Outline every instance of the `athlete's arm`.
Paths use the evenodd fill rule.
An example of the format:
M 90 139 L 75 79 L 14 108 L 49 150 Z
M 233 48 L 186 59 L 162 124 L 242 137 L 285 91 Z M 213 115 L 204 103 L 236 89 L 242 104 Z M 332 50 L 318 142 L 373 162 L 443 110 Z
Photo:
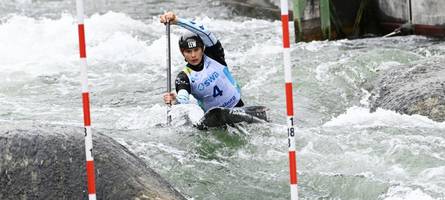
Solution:
M 200 36 L 200 37 L 203 41 L 206 48 L 204 53 L 211 58 L 215 60 L 221 64 L 226 66 L 224 50 L 219 40 L 215 37 L 213 33 L 208 30 L 201 24 L 196 22 L 178 18 L 175 19 L 176 24 Z
M 216 44 L 210 47 L 205 48 L 204 53 L 204 54 L 213 59 L 219 63 L 225 66 L 227 66 L 226 62 L 225 61 L 225 57 L 224 50 L 221 44 L 218 39 Z
M 187 75 L 185 72 L 181 71 L 177 76 L 176 80 L 175 81 L 175 86 L 177 94 L 176 97 L 176 102 L 180 104 L 186 104 L 190 102 L 189 100 L 189 96 L 191 92 L 191 88 L 188 76 Z
M 203 41 L 206 48 L 204 53 L 209 57 L 215 60 L 221 64 L 226 66 L 224 50 L 221 44 L 213 34 L 213 33 L 207 30 L 203 25 L 196 22 L 183 19 L 179 18 L 173 12 L 169 11 L 160 16 L 160 22 L 165 23 L 169 22 L 173 24 L 176 24 L 190 31 L 199 35 Z
M 176 24 L 200 36 L 203 41 L 205 46 L 208 47 L 214 46 L 217 42 L 218 41 L 214 34 L 205 28 L 202 24 L 184 19 L 180 18 L 176 18 Z

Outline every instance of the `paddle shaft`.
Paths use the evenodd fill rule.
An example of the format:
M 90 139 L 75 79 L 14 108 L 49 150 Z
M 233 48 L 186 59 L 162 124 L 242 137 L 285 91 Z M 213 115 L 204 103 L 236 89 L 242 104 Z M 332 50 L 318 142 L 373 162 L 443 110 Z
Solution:
M 166 30 L 167 46 L 166 51 L 167 59 L 166 61 L 167 65 L 167 91 L 170 96 L 171 90 L 171 62 L 170 37 L 170 22 L 168 22 L 164 25 L 166 25 Z M 168 105 L 167 112 L 167 123 L 170 124 L 171 122 L 171 117 L 170 113 L 171 105 L 171 101 Z

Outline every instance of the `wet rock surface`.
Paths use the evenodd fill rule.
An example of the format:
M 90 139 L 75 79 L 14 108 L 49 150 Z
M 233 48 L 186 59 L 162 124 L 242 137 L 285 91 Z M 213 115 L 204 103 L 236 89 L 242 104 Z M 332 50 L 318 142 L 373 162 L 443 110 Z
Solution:
M 426 116 L 431 119 L 440 122 L 445 121 L 445 59 L 434 59 L 427 62 L 429 63 L 415 64 L 408 66 L 399 66 L 380 72 L 383 75 L 375 82 L 375 87 L 370 98 L 371 113 L 380 107 L 386 109 L 393 110 L 397 112 L 410 115 L 415 114 Z
M 39 125 L 31 125 L 26 128 L 16 128 L 25 126 L 14 124 L 6 124 L 2 122 L 0 126 L 0 199 L 88 199 L 86 183 L 85 157 L 83 128 L 76 127 Z M 158 174 L 147 166 L 146 164 L 127 149 L 112 139 L 100 133 L 94 133 L 93 137 L 96 174 L 96 190 L 98 199 L 171 199 L 186 199 Z

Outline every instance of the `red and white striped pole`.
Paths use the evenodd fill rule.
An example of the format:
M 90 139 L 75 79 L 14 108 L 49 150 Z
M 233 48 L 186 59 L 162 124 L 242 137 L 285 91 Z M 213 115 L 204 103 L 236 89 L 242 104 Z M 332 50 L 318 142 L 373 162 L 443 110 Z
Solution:
M 284 65 L 285 87 L 286 98 L 287 112 L 287 126 L 289 154 L 290 183 L 291 200 L 298 200 L 297 175 L 296 150 L 295 143 L 294 115 L 293 110 L 293 103 L 292 80 L 290 54 L 289 24 L 288 5 L 288 0 L 281 0 L 281 14 L 283 37 L 283 55 Z
M 82 93 L 83 110 L 84 118 L 85 143 L 86 163 L 86 168 L 88 188 L 88 194 L 89 200 L 96 200 L 95 176 L 94 161 L 92 153 L 93 147 L 91 126 L 90 109 L 88 83 L 87 69 L 86 52 L 85 33 L 84 24 L 84 4 L 83 0 L 76 0 L 77 14 L 78 25 L 79 45 L 80 55 L 81 71 Z

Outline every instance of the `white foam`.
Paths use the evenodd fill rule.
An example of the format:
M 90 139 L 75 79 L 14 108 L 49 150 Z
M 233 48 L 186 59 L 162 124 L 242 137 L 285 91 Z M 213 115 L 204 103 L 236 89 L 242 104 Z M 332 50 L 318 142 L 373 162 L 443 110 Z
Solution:
M 388 61 L 386 62 L 382 62 L 378 67 L 378 69 L 382 70 L 386 70 L 394 67 L 397 66 L 401 65 L 401 63 L 400 62 L 392 61 Z
M 261 85 L 262 85 L 272 78 L 272 77 L 278 73 L 278 69 L 276 67 L 272 68 L 270 66 L 262 65 L 257 67 L 258 70 L 256 70 L 253 72 L 257 75 L 254 76 L 257 78 L 249 80 L 243 87 L 243 91 L 246 90 L 251 90 L 255 88 L 259 89 Z
M 0 24 L 0 37 L 5 39 L 0 41 L 0 69 L 1 73 L 23 72 L 36 76 L 43 74 L 51 74 L 63 71 L 79 71 L 78 64 L 79 56 L 77 23 L 74 17 L 68 14 L 63 14 L 61 18 L 57 19 L 52 19 L 42 18 L 36 19 L 24 16 L 16 15 L 12 15 L 4 19 L 4 23 Z M 124 14 L 120 13 L 109 12 L 101 15 L 96 14 L 85 20 L 85 28 L 87 51 L 87 59 L 89 64 L 121 62 L 131 63 L 135 62 L 151 64 L 151 66 L 165 68 L 165 33 L 160 37 L 150 44 L 137 36 L 142 35 L 160 34 L 159 33 L 163 25 L 159 23 L 147 24 L 131 18 Z M 175 60 L 181 61 L 180 53 L 176 54 Z M 172 40 L 176 39 L 173 34 Z
M 28 5 L 32 4 L 33 0 L 13 0 L 11 1 L 19 5 Z
M 0 41 L 0 54 L 2 57 L 0 60 L 0 69 L 2 72 L 9 71 L 24 71 L 39 74 L 44 72 L 57 70 L 57 67 L 71 67 L 63 64 L 76 58 L 71 56 L 77 52 L 75 46 L 77 40 L 76 36 L 77 32 L 73 23 L 73 17 L 64 14 L 61 19 L 56 20 L 46 19 L 37 20 L 32 18 L 14 15 L 0 25 L 0 38 L 7 38 Z
M 170 115 L 172 116 L 172 121 L 174 125 L 175 126 L 181 126 L 188 123 L 196 124 L 204 115 L 204 112 L 198 105 L 194 104 L 178 104 L 171 107 Z
M 441 167 L 429 168 L 424 170 L 420 173 L 418 177 L 421 179 L 427 180 L 429 181 L 432 179 L 445 179 L 445 166 L 439 166 Z
M 103 62 L 105 61 L 110 63 L 129 62 L 138 62 L 143 63 L 147 62 L 148 58 L 148 49 L 146 45 L 143 41 L 140 41 L 128 34 L 123 32 L 116 32 L 94 47 L 90 47 L 88 52 L 91 58 L 90 60 L 92 64 Z
M 323 127 L 348 127 L 365 128 L 382 126 L 395 127 L 408 128 L 413 127 L 434 128 L 438 128 L 445 129 L 445 124 L 443 121 L 442 123 L 436 122 L 424 116 L 418 115 L 403 115 L 390 110 L 386 110 L 379 108 L 375 111 L 377 112 L 370 113 L 368 108 L 353 106 L 347 110 L 344 114 L 339 115 L 323 125 Z
M 141 129 L 158 126 L 162 124 L 165 124 L 166 120 L 166 107 L 163 107 L 158 104 L 156 104 L 150 108 L 145 109 L 138 107 L 129 111 L 127 110 L 121 111 L 113 109 L 112 112 L 114 114 L 119 114 L 119 119 L 115 125 L 117 129 L 127 129 L 134 130 Z
M 281 33 L 281 22 L 279 21 L 273 21 L 273 22 L 266 20 L 258 19 L 254 19 L 252 18 L 248 20 L 238 21 L 218 19 L 214 19 L 207 17 L 200 17 L 196 18 L 196 20 L 203 24 L 210 30 L 212 30 L 212 32 L 237 32 L 238 34 L 242 33 L 246 31 L 246 27 L 249 27 L 250 30 L 265 30 L 270 31 L 270 27 L 275 27 L 279 28 L 279 33 Z M 219 35 L 216 35 L 217 38 L 220 38 Z M 281 35 L 278 35 L 279 38 L 281 38 Z M 243 32 L 238 32 L 241 31 Z
M 346 63 L 351 59 L 348 57 L 346 58 L 339 58 L 341 59 L 337 61 L 333 61 L 323 62 L 319 65 L 317 67 L 315 71 L 316 71 L 316 79 L 319 81 L 325 81 L 329 80 L 330 74 L 332 74 L 333 73 L 329 71 L 336 67 Z
M 423 190 L 418 189 L 414 190 L 411 188 L 400 186 L 396 186 L 398 187 L 390 188 L 390 189 L 386 195 L 387 197 L 383 199 L 386 200 L 434 200 L 434 198 L 427 194 L 422 191 Z
M 372 94 L 368 91 L 364 89 L 361 89 L 362 93 L 364 94 L 361 99 L 360 102 L 361 105 L 368 107 L 369 105 L 369 98 L 371 95 Z
M 428 168 L 419 173 L 415 179 L 417 183 L 422 185 L 424 188 L 428 188 L 429 191 L 433 191 L 436 193 L 440 194 L 445 195 L 445 190 L 444 192 L 443 184 L 445 181 L 445 166 L 440 166 L 438 167 Z
M 164 34 L 159 38 L 148 44 L 144 41 L 138 38 L 136 33 L 141 34 L 153 34 L 151 33 L 161 34 L 156 30 L 163 29 L 162 24 L 145 24 L 142 22 L 131 18 L 124 14 L 120 13 L 109 12 L 103 15 L 93 15 L 90 20 L 86 21 L 87 36 L 87 43 L 91 52 L 88 57 L 93 61 L 100 62 L 106 61 L 109 62 L 135 62 L 155 64 L 154 67 L 165 67 L 165 52 L 166 40 Z M 177 39 L 173 35 L 172 40 Z
M 320 41 L 302 42 L 297 44 L 296 46 L 299 48 L 312 52 L 317 52 L 322 51 L 324 47 L 331 46 L 341 45 L 342 41 L 333 41 L 333 42 L 325 40 L 326 41 Z
M 120 111 L 113 109 L 111 112 L 115 114 L 118 113 L 119 119 L 116 124 L 116 128 L 121 129 L 130 129 L 134 130 L 143 129 L 165 125 L 167 124 L 167 106 L 159 104 L 156 104 L 151 107 L 144 109 L 139 107 L 129 110 Z M 204 114 L 203 110 L 195 104 L 179 104 L 171 107 L 170 113 L 172 120 L 172 126 L 177 127 L 189 124 L 190 125 L 198 122 Z

